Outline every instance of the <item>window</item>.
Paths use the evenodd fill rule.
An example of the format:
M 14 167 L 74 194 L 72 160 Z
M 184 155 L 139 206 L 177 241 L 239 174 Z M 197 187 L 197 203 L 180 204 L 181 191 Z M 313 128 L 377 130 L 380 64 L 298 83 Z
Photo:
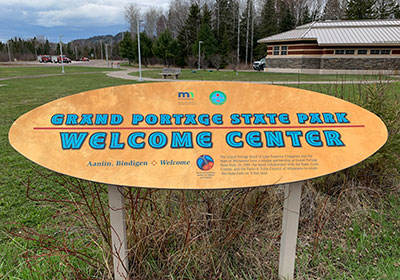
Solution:
M 274 46 L 273 49 L 273 55 L 279 55 L 279 46 Z
M 367 50 L 358 50 L 357 54 L 358 52 L 358 55 L 367 55 Z
M 288 46 L 281 46 L 281 55 L 287 55 Z
M 335 54 L 338 55 L 344 54 L 344 50 L 335 50 Z
M 380 54 L 383 55 L 390 55 L 390 50 L 381 50 Z
M 376 54 L 380 54 L 380 50 L 371 50 L 370 53 L 372 55 Z
M 354 55 L 355 54 L 355 50 L 345 50 L 345 54 L 348 55 Z

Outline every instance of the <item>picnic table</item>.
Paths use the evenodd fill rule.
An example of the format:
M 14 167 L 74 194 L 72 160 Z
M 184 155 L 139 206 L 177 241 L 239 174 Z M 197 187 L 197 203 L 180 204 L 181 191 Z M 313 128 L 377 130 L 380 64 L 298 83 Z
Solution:
M 162 75 L 165 80 L 169 75 L 175 79 L 179 79 L 178 78 L 181 73 L 181 69 L 179 68 L 163 68 L 163 71 L 159 74 Z

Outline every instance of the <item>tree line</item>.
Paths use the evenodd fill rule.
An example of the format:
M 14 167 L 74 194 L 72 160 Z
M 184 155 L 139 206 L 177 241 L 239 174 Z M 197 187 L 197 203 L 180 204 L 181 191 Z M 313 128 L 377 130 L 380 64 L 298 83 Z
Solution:
M 201 51 L 200 62 L 203 67 L 211 67 L 219 69 L 228 65 L 235 67 L 240 64 L 247 64 L 266 55 L 266 44 L 257 44 L 257 40 L 272 35 L 290 30 L 296 27 L 313 21 L 346 19 L 353 20 L 376 19 L 400 19 L 400 11 L 399 0 L 171 0 L 168 9 L 157 8 L 153 7 L 143 11 L 135 4 L 128 4 L 124 10 L 124 17 L 129 26 L 129 31 L 118 34 L 113 38 L 109 36 L 96 37 L 92 40 L 76 40 L 63 45 L 63 50 L 66 55 L 73 59 L 85 56 L 91 58 L 105 58 L 105 47 L 107 42 L 109 55 L 112 59 L 127 58 L 130 63 L 138 61 L 138 40 L 137 31 L 139 28 L 142 61 L 145 65 L 158 63 L 192 68 L 197 66 L 199 47 Z M 59 54 L 59 44 L 49 42 L 42 38 L 35 38 L 28 40 L 14 38 L 5 43 L 0 43 L 0 60 L 5 61 L 9 60 L 8 49 L 10 49 L 11 57 L 24 60 L 35 59 L 38 54 Z
M 333 20 L 396 19 L 400 18 L 400 8 L 398 0 L 251 0 L 205 0 L 201 1 L 179 0 L 171 0 L 168 10 L 164 11 L 159 9 L 153 8 L 142 14 L 140 9 L 134 3 L 125 7 L 125 17 L 130 27 L 130 31 L 125 33 L 120 45 L 120 55 L 132 62 L 138 60 L 138 47 L 137 31 L 139 27 L 143 64 L 147 64 L 157 59 L 165 65 L 176 65 L 182 67 L 186 66 L 192 68 L 197 66 L 199 47 L 201 51 L 200 62 L 203 67 L 221 68 L 230 65 L 235 68 L 238 64 L 247 64 L 266 55 L 266 44 L 257 44 L 257 40 L 262 38 L 293 29 L 297 26 L 320 20 Z

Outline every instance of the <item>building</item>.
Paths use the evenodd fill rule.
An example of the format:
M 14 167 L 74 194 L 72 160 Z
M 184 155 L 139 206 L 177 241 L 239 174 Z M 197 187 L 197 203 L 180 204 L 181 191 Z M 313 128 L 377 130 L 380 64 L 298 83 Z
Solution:
M 370 20 L 348 21 L 327 21 L 315 22 L 300 26 L 293 30 L 278 34 L 258 40 L 258 42 L 268 44 L 265 71 L 272 72 L 307 73 L 323 74 L 336 73 L 372 74 L 379 73 L 389 73 L 400 74 L 400 20 Z

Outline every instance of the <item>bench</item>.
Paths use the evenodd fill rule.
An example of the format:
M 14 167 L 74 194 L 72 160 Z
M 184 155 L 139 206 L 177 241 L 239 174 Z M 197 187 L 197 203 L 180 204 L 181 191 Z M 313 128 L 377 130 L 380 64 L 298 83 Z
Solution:
M 162 73 L 158 73 L 163 76 L 164 80 L 165 79 L 169 76 L 174 77 L 174 79 L 178 79 L 179 74 L 181 73 L 181 69 L 179 68 L 163 68 L 163 69 Z

